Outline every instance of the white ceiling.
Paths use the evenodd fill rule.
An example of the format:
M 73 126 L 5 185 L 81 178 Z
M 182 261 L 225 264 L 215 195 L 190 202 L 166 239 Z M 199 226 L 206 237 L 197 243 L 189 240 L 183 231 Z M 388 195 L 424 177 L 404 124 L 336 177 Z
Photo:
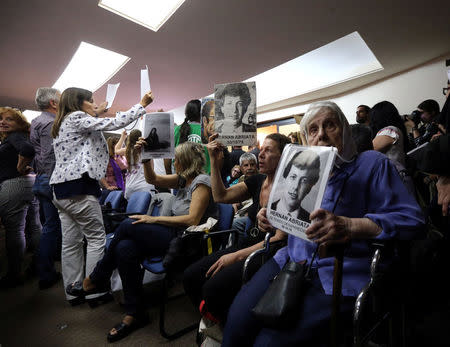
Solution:
M 96 0 L 30 0 L 26 1 L 2 0 L 0 7 L 1 34 L 0 39 L 0 104 L 35 109 L 34 97 L 37 87 L 53 85 L 68 63 L 82 40 L 130 57 L 131 61 L 108 82 L 121 84 L 111 111 L 125 109 L 140 100 L 139 70 L 148 64 L 152 88 L 156 98 L 151 108 L 169 110 L 183 105 L 190 99 L 212 94 L 215 83 L 225 83 L 245 80 L 356 31 L 360 34 L 383 67 L 381 71 L 319 90 L 263 106 L 259 110 L 264 111 L 283 106 L 301 104 L 317 98 L 344 92 L 411 68 L 450 52 L 450 38 L 449 11 L 446 2 L 415 0 L 367 1 L 233 0 L 187 0 L 157 33 L 98 7 Z M 96 101 L 104 100 L 106 93 L 106 85 L 94 94 Z

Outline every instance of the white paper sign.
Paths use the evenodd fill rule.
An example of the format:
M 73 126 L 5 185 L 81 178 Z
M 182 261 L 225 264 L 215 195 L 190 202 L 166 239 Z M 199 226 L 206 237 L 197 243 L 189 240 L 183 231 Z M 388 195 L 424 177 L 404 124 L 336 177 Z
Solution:
M 330 172 L 333 166 L 335 155 L 337 151 L 334 147 L 313 146 L 309 147 L 290 144 L 285 147 L 276 172 L 267 207 L 267 217 L 274 227 L 300 238 L 310 241 L 306 236 L 305 231 L 311 223 L 309 216 L 313 210 L 320 208 Z
M 109 84 L 107 85 L 106 100 L 108 103 L 107 108 L 109 109 L 112 105 L 116 95 L 118 89 L 120 85 L 120 83 L 116 83 L 118 84 Z
M 142 154 L 141 159 L 164 158 L 174 158 L 174 113 L 158 112 L 156 113 L 144 114 L 143 129 L 142 133 L 146 143 L 142 150 Z
M 150 83 L 148 67 L 146 64 L 146 68 L 141 70 L 141 98 L 142 100 L 143 96 L 151 90 Z

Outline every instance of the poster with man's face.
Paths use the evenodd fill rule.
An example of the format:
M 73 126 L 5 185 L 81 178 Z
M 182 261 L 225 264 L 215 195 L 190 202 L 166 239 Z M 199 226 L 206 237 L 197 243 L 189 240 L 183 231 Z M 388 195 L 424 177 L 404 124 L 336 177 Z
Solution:
M 173 121 L 174 117 L 173 113 L 157 112 L 158 113 L 146 114 L 144 118 L 142 136 L 145 140 L 147 144 L 143 147 L 141 159 L 162 158 L 174 158 L 174 123 Z
M 214 132 L 219 133 L 219 140 L 225 145 L 235 145 L 242 146 L 255 145 L 257 141 L 256 132 L 257 128 L 256 109 L 256 86 L 255 82 L 248 82 L 244 83 L 237 83 L 221 84 L 215 85 L 215 95 L 214 93 L 215 105 Z
M 278 229 L 302 238 L 306 239 L 305 231 L 311 223 L 309 216 L 312 211 L 320 207 L 327 182 L 335 157 L 336 149 L 332 147 L 326 147 L 314 146 L 310 147 L 295 145 L 287 145 L 284 150 L 274 179 L 274 183 L 269 198 L 267 209 L 267 216 L 272 225 Z

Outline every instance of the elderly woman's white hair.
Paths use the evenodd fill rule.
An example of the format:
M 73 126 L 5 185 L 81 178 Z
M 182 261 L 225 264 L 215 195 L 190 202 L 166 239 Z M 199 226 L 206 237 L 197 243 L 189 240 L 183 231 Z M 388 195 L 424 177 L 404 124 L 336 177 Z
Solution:
M 342 128 L 342 151 L 336 159 L 336 163 L 339 164 L 343 162 L 347 162 L 353 160 L 357 154 L 356 146 L 354 141 L 351 135 L 351 129 L 349 124 L 345 116 L 341 110 L 338 105 L 333 102 L 329 101 L 321 101 L 311 104 L 301 120 L 300 127 L 300 131 L 304 136 L 309 145 L 308 136 L 308 127 L 310 123 L 316 115 L 324 109 L 327 109 L 335 115 Z

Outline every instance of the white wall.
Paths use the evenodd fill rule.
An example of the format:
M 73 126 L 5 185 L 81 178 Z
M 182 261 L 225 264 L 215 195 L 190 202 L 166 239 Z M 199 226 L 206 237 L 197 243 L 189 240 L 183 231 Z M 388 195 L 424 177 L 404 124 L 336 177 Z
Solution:
M 358 105 L 365 104 L 371 107 L 378 102 L 385 100 L 392 102 L 398 109 L 401 114 L 407 114 L 415 110 L 418 104 L 427 99 L 435 99 L 442 107 L 445 101 L 445 97 L 442 93 L 442 88 L 447 86 L 447 76 L 445 64 L 445 58 L 440 60 L 420 67 L 374 84 L 367 87 L 329 100 L 336 102 L 341 108 L 351 124 L 356 122 L 355 120 L 356 116 L 355 112 Z M 259 113 L 257 122 L 285 117 L 289 115 L 305 112 L 310 104 L 305 104 L 271 112 Z
M 347 117 L 350 124 L 356 123 L 356 107 L 362 103 L 371 107 L 377 103 L 384 100 L 392 102 L 398 109 L 401 114 L 408 114 L 415 110 L 418 104 L 427 99 L 435 99 L 442 107 L 445 101 L 445 97 L 442 93 L 442 88 L 447 86 L 447 74 L 445 64 L 445 59 L 430 63 L 393 77 L 371 85 L 362 89 L 338 97 L 327 99 L 337 103 Z M 277 119 L 291 115 L 305 112 L 310 104 L 304 104 L 298 106 L 290 107 L 270 112 L 258 113 L 258 122 Z M 174 120 L 176 124 L 180 124 L 185 120 L 184 111 L 185 105 L 169 111 L 174 113 Z

